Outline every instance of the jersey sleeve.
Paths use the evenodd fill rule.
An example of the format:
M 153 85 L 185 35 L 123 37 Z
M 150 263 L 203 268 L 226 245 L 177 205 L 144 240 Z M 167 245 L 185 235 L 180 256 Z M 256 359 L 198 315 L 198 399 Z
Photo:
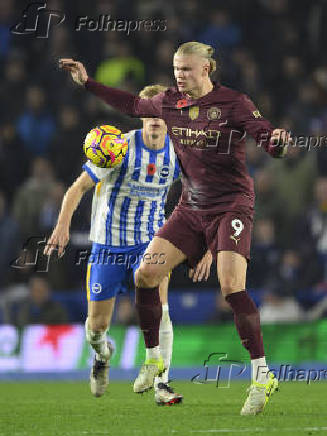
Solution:
M 150 117 L 152 116 L 161 118 L 162 114 L 162 109 L 163 99 L 165 94 L 166 93 L 162 92 L 151 98 L 147 99 L 138 98 L 136 102 L 136 112 L 137 116 L 142 117 Z
M 268 153 L 274 157 L 279 157 L 280 152 L 280 148 L 270 144 L 270 138 L 274 128 L 270 122 L 264 118 L 251 100 L 247 95 L 242 94 L 238 97 L 233 109 L 232 115 L 233 121 L 233 126 L 251 135 L 255 140 L 258 146 L 262 146 Z
M 88 160 L 82 167 L 84 171 L 85 170 L 95 183 L 97 183 L 107 176 L 109 174 L 114 171 L 115 168 L 102 168 L 98 167 L 90 161 Z
M 125 91 L 103 85 L 90 78 L 89 77 L 85 84 L 85 88 L 92 93 L 104 101 L 104 102 L 118 110 L 129 115 L 137 117 L 160 117 L 162 113 L 162 104 L 164 93 L 159 94 L 152 98 L 148 99 L 143 99 Z

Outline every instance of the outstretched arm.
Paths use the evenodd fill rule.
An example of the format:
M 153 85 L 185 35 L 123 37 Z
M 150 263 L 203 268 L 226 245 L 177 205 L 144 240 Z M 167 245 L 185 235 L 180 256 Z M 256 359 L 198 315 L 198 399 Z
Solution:
M 122 90 L 106 86 L 95 81 L 89 77 L 83 64 L 68 58 L 58 60 L 60 68 L 70 72 L 73 79 L 76 83 L 82 86 L 116 109 L 122 112 L 133 116 L 142 117 L 160 117 L 162 112 L 162 107 L 163 93 L 159 94 L 152 98 L 148 99 L 142 99 L 139 97 Z
M 67 190 L 62 203 L 61 210 L 59 214 L 56 226 L 53 231 L 51 237 L 50 237 L 44 250 L 44 255 L 51 255 L 53 250 L 58 249 L 58 256 L 60 257 L 64 254 L 64 250 L 69 240 L 69 231 L 72 217 L 75 210 L 79 204 L 84 194 L 96 184 L 94 182 L 85 170 L 81 175 L 77 178 L 70 188 Z

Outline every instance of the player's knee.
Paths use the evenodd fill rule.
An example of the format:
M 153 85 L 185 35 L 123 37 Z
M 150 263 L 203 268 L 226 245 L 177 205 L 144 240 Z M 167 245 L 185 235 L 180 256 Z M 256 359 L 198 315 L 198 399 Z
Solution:
M 235 275 L 231 274 L 225 274 L 227 275 L 223 275 L 220 279 L 220 283 L 222 294 L 225 296 L 230 294 L 236 292 L 243 290 L 245 286 L 244 285 L 242 281 Z
M 161 278 L 158 272 L 158 268 L 154 265 L 145 264 L 140 266 L 140 268 L 136 271 L 135 278 L 135 283 L 137 287 L 154 287 L 158 286 L 161 280 Z
M 88 327 L 91 331 L 96 332 L 102 332 L 106 331 L 108 327 L 108 323 L 106 319 L 104 317 L 88 315 Z

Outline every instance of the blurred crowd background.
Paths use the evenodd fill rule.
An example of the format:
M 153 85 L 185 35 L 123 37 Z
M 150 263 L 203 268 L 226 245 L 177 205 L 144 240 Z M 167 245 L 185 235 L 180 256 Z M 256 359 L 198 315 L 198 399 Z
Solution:
M 220 68 L 214 79 L 248 94 L 257 105 L 261 113 L 276 126 L 291 129 L 293 136 L 312 136 L 311 145 L 327 134 L 327 54 L 325 49 L 327 9 L 326 0 L 247 0 L 212 1 L 182 0 L 140 0 L 48 1 L 46 7 L 64 12 L 66 16 L 64 23 L 50 29 L 49 38 L 43 39 L 30 35 L 13 35 L 9 28 L 22 19 L 22 12 L 28 3 L 23 1 L 1 0 L 0 5 L 0 238 L 0 322 L 13 324 L 72 322 L 83 321 L 85 314 L 85 262 L 76 266 L 76 250 L 90 247 L 88 240 L 91 195 L 86 195 L 74 217 L 71 229 L 71 242 L 61 260 L 51 260 L 48 273 L 35 273 L 33 260 L 41 242 L 53 230 L 65 191 L 80 173 L 83 161 L 82 146 L 85 135 L 93 127 L 104 122 L 116 125 L 125 131 L 141 127 L 141 121 L 121 115 L 72 83 L 70 77 L 58 70 L 58 58 L 75 57 L 86 65 L 89 75 L 108 85 L 138 93 L 144 85 L 158 83 L 173 86 L 172 56 L 179 44 L 191 40 L 205 42 L 215 47 Z M 248 137 L 247 151 L 249 171 L 256 185 L 256 216 L 247 286 L 260 306 L 263 322 L 320 318 L 327 313 L 327 140 L 322 140 L 319 147 L 292 146 L 285 160 L 273 160 Z M 207 283 L 193 283 L 187 276 L 186 267 L 180 266 L 173 275 L 170 288 L 172 297 L 182 292 L 197 296 L 196 304 L 201 305 L 201 293 L 212 293 L 214 301 L 201 322 L 224 322 L 232 317 L 218 290 L 215 267 Z M 166 23 L 166 31 L 136 31 L 127 36 L 125 31 L 74 31 L 76 18 L 81 15 L 96 19 L 102 14 L 110 15 L 112 20 L 159 19 Z M 131 295 L 120 299 L 115 321 L 126 324 L 135 322 Z M 179 187 L 175 186 L 168 205 L 171 210 L 178 197 Z

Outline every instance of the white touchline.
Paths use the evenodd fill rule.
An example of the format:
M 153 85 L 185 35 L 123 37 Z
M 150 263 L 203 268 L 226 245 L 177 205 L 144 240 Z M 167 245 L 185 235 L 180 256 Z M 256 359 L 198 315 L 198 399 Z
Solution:
M 224 428 L 218 429 L 196 430 L 189 430 L 188 433 L 254 433 L 263 432 L 267 433 L 274 432 L 281 432 L 281 433 L 285 432 L 310 431 L 314 432 L 323 431 L 327 431 L 327 426 L 325 427 L 283 427 L 275 428 L 263 427 L 241 428 Z M 181 431 L 175 430 L 171 430 L 172 433 L 178 433 Z M 185 433 L 185 429 L 183 429 L 183 433 Z

